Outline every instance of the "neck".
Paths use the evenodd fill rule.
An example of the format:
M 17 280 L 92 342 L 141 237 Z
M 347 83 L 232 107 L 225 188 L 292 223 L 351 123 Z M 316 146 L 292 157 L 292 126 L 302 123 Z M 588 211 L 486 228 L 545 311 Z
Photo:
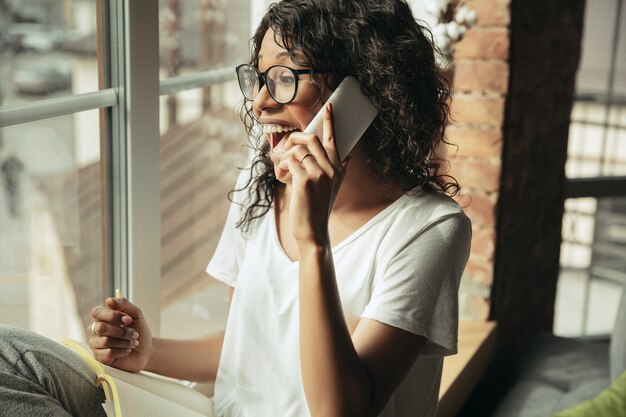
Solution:
M 382 204 L 387 205 L 399 198 L 403 193 L 401 186 L 394 184 L 389 184 L 381 183 L 368 168 L 366 155 L 363 147 L 357 145 L 351 154 L 351 159 L 342 184 L 334 204 L 333 210 L 338 212 L 356 210 L 364 208 L 368 208 Z

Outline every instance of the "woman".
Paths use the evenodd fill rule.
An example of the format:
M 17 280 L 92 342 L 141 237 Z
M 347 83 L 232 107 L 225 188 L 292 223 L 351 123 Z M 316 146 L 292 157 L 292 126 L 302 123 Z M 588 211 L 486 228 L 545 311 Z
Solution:
M 471 227 L 461 208 L 448 197 L 459 189 L 455 181 L 440 173 L 435 151 L 442 142 L 448 118 L 449 89 L 435 64 L 432 42 L 416 22 L 404 0 L 364 1 L 285 0 L 270 7 L 254 37 L 251 63 L 238 67 L 239 82 L 244 96 L 244 121 L 251 136 L 258 132 L 258 149 L 250 171 L 240 177 L 223 234 L 206 271 L 231 287 L 231 304 L 225 333 L 193 342 L 152 338 L 139 308 L 124 299 L 109 298 L 93 311 L 90 345 L 99 361 L 130 371 L 147 370 L 186 380 L 215 380 L 215 407 L 217 416 L 435 416 L 443 355 L 456 353 L 458 283 L 468 256 Z M 331 106 L 323 105 L 338 83 L 347 75 L 355 76 L 380 113 L 345 161 L 340 160 L 336 147 Z M 320 109 L 325 123 L 323 138 L 302 132 Z

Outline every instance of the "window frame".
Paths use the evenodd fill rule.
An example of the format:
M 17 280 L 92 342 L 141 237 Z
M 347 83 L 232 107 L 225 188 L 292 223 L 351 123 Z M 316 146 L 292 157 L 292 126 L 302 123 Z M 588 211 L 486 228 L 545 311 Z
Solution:
M 117 53 L 111 53 L 113 74 L 112 79 L 118 90 L 119 103 L 112 115 L 113 129 L 113 138 L 111 142 L 112 168 L 110 201 L 112 205 L 111 241 L 114 288 L 120 288 L 132 301 L 140 306 L 155 335 L 159 334 L 160 286 L 160 175 L 159 162 L 160 154 L 159 111 L 159 48 L 158 3 L 150 0 L 140 0 L 130 1 L 116 0 L 111 2 L 111 23 L 118 26 L 111 28 L 116 37 Z
M 159 96 L 173 94 L 180 91 L 219 84 L 237 79 L 233 67 L 219 68 L 159 81 L 159 3 L 148 0 L 98 0 L 98 54 L 101 90 L 39 101 L 23 105 L 0 107 L 0 128 L 23 123 L 96 109 L 101 109 L 101 164 L 103 183 L 102 191 L 104 279 L 107 294 L 112 296 L 118 287 L 128 298 L 141 307 L 154 335 L 158 335 L 160 330 L 161 265 L 160 170 Z
M 143 311 L 155 333 L 159 331 L 160 258 L 159 123 L 159 97 L 158 3 L 148 0 L 98 0 L 99 55 L 101 73 L 101 81 L 111 86 L 98 91 L 39 101 L 25 105 L 0 107 L 0 128 L 17 124 L 81 112 L 86 110 L 101 109 L 106 126 L 101 132 L 104 186 L 102 190 L 105 209 L 103 213 L 105 278 L 108 293 L 112 296 L 114 288 L 121 288 L 128 297 L 141 306 Z
M 570 125 L 581 123 L 588 125 L 593 125 L 603 128 L 602 142 L 604 147 L 600 161 L 602 166 L 600 175 L 589 177 L 565 177 L 564 204 L 568 199 L 587 198 L 593 198 L 597 201 L 602 198 L 615 198 L 626 197 L 626 175 L 612 176 L 604 169 L 604 158 L 608 141 L 608 128 L 620 128 L 619 123 L 612 124 L 610 117 L 612 109 L 617 105 L 622 106 L 625 102 L 625 96 L 617 93 L 615 88 L 616 74 L 618 64 L 617 59 L 620 41 L 620 21 L 625 0 L 618 0 L 615 4 L 616 9 L 614 14 L 615 18 L 611 42 L 611 56 L 609 64 L 609 71 L 606 86 L 606 91 L 577 91 L 575 95 L 575 102 L 593 102 L 604 106 L 604 120 L 600 122 L 591 122 L 587 120 L 570 119 Z M 590 338 L 587 325 L 589 314 L 591 282 L 599 278 L 590 273 L 593 262 L 593 257 L 589 266 L 585 268 L 588 274 L 583 293 L 582 322 L 580 338 Z M 619 284 L 619 279 L 610 278 L 609 280 Z M 596 237 L 594 232 L 592 247 L 594 244 Z M 594 228 L 596 219 L 597 211 L 594 215 Z M 564 215 L 568 207 L 564 206 Z M 563 264 L 559 270 L 564 271 Z

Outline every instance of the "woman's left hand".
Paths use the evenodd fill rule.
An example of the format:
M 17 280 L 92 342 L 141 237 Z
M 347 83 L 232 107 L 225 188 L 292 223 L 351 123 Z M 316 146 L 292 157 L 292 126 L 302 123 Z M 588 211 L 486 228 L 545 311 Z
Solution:
M 297 132 L 291 134 L 286 145 L 286 151 L 281 158 L 280 167 L 284 169 L 288 169 L 292 177 L 292 187 L 289 205 L 289 219 L 292 233 L 299 245 L 306 244 L 325 245 L 328 241 L 328 222 L 329 216 L 347 167 L 348 159 L 342 165 L 336 146 L 331 104 L 327 104 L 324 109 L 323 120 L 323 136 L 321 140 L 316 135 Z

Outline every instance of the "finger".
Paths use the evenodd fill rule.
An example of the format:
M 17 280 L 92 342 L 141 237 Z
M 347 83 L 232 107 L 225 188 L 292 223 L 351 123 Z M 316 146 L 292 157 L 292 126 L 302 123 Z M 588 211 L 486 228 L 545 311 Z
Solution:
M 299 155 L 305 155 L 306 153 L 310 153 L 307 148 L 305 144 L 297 144 L 297 145 L 292 142 L 292 146 L 288 152 L 282 153 L 280 157 L 279 168 L 287 170 L 288 166 L 287 162 L 292 156 L 299 160 Z
M 114 338 L 112 337 L 104 336 L 102 337 L 94 337 L 90 338 L 88 342 L 90 347 L 93 349 L 131 349 L 139 346 L 139 342 L 136 340 L 130 340 Z
M 287 161 L 289 170 L 292 176 L 292 182 L 296 183 L 307 177 L 307 172 L 296 158 L 292 156 Z
M 109 365 L 113 363 L 117 359 L 127 356 L 133 349 L 124 349 L 108 348 L 106 349 L 97 349 L 93 351 L 95 359 L 102 363 Z
M 301 141 L 297 145 L 295 142 L 291 142 L 291 146 L 289 150 L 284 153 L 280 155 L 281 162 L 285 161 L 285 168 L 288 159 L 294 156 L 298 159 L 298 155 L 303 155 L 307 153 L 310 153 L 306 145 L 306 141 Z
M 90 334 L 94 332 L 98 336 L 105 336 L 128 340 L 137 339 L 139 335 L 135 330 L 129 327 L 122 327 L 118 325 L 112 325 L 101 321 L 97 321 L 88 328 Z
M 323 146 L 319 138 L 315 135 L 297 134 L 292 134 L 293 139 L 290 137 L 294 144 L 305 145 L 306 149 L 302 151 L 294 147 L 294 153 L 299 162 L 300 162 L 306 153 L 311 153 L 321 168 L 327 175 L 332 176 L 334 169 L 326 149 Z
M 117 298 L 110 297 L 105 300 L 106 306 L 113 310 L 118 311 L 125 313 L 133 319 L 142 318 L 142 313 L 140 308 L 133 304 L 127 299 L 125 297 Z M 127 325 L 131 323 L 125 323 Z
M 113 310 L 107 307 L 102 306 L 98 306 L 93 308 L 91 314 L 92 318 L 96 321 L 100 321 L 108 323 L 113 325 L 122 326 L 128 325 L 132 323 L 132 318 L 126 314 L 122 312 Z
M 323 115 L 323 144 L 328 154 L 330 160 L 335 167 L 339 167 L 341 163 L 341 160 L 337 150 L 335 138 L 334 120 L 332 103 L 327 103 Z
M 278 165 L 281 169 L 286 170 L 290 169 L 288 163 L 289 159 L 294 158 L 311 174 L 313 174 L 317 177 L 321 176 L 325 171 L 320 166 L 314 154 L 304 145 L 294 145 L 289 152 L 281 156 L 281 160 Z M 332 174 L 332 167 L 328 159 L 325 151 L 317 139 L 317 137 L 315 137 L 318 143 L 318 150 L 316 154 L 320 155 L 325 164 Z
M 289 169 L 289 160 L 294 159 L 302 166 L 309 175 L 309 177 L 318 179 L 324 174 L 324 170 L 321 168 L 312 152 L 305 146 L 296 144 L 288 154 L 281 158 L 279 165 L 280 169 Z M 326 154 L 320 144 L 320 151 L 322 154 L 322 158 L 327 159 Z M 327 161 L 327 165 L 331 163 Z M 332 173 L 332 167 L 330 167 L 331 171 Z
M 300 164 L 305 170 L 308 177 L 314 179 L 316 182 L 324 176 L 326 175 L 324 171 L 320 166 L 320 165 L 312 153 L 308 153 L 297 159 Z

